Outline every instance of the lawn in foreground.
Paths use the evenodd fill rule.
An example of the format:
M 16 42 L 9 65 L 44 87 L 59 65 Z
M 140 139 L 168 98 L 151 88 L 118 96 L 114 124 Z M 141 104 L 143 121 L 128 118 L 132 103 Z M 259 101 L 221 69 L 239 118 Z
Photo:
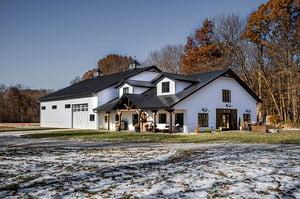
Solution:
M 72 131 L 54 132 L 43 134 L 35 134 L 25 135 L 26 137 L 33 138 L 43 138 L 66 139 L 77 139 L 87 141 L 121 142 L 144 143 L 150 142 L 148 143 L 249 143 L 272 144 L 300 144 L 300 131 L 291 131 L 276 133 L 266 133 L 244 132 L 232 132 L 210 133 L 188 134 L 179 134 L 157 133 L 148 133 L 144 132 L 140 133 L 132 132 L 105 132 L 93 130 L 70 130 Z

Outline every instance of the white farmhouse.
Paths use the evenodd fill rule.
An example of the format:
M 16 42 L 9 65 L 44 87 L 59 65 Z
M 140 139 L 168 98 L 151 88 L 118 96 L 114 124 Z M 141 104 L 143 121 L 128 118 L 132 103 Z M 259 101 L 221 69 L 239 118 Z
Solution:
M 187 76 L 162 72 L 157 66 L 149 66 L 151 67 L 134 68 L 127 71 L 104 76 L 99 76 L 82 81 L 78 83 L 57 91 L 40 99 L 41 109 L 41 118 L 40 122 L 42 127 L 54 127 L 84 129 L 129 130 L 133 130 L 138 127 L 144 130 L 154 131 L 158 130 L 172 132 L 192 132 L 197 128 L 203 130 L 207 128 L 212 129 L 234 130 L 238 128 L 239 122 L 243 121 L 249 123 L 257 120 L 256 111 L 257 103 L 262 101 L 257 96 L 231 69 L 227 69 Z

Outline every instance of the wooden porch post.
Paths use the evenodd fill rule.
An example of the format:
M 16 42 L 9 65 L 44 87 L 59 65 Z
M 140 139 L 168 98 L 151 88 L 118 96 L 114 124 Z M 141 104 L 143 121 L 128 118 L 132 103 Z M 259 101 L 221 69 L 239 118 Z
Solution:
M 136 109 L 136 113 L 138 114 L 138 123 L 137 124 L 140 130 L 141 130 L 140 125 L 141 116 L 142 110 L 138 109 Z
M 169 131 L 169 133 L 172 133 L 172 122 L 173 124 L 172 118 L 172 114 L 174 111 L 174 109 L 165 109 L 169 112 L 170 118 Z
M 107 116 L 108 128 L 109 131 L 110 129 L 110 112 L 106 112 Z
M 118 127 L 118 131 L 121 131 L 121 119 L 122 111 L 118 111 L 119 118 Z
M 156 126 L 156 118 L 157 110 L 151 110 L 151 111 L 153 115 L 153 127 L 152 131 L 155 132 Z

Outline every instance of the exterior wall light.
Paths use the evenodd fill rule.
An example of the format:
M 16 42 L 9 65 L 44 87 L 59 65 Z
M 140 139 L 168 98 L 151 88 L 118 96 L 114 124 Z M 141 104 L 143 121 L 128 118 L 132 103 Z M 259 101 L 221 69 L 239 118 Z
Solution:
M 201 109 L 203 110 L 201 111 L 205 112 L 209 112 L 208 108 L 206 107 Z

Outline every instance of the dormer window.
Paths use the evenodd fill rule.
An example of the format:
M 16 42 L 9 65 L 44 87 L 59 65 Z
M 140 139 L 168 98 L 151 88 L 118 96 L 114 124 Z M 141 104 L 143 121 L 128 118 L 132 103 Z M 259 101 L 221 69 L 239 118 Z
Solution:
M 171 95 L 175 94 L 175 81 L 172 80 L 167 78 L 165 78 L 163 79 L 157 83 L 156 88 L 157 86 L 157 94 L 158 96 L 167 95 Z
M 129 93 L 129 87 L 123 87 L 123 94 L 128 93 Z
M 130 85 L 126 83 L 122 86 L 120 87 L 119 88 L 119 97 L 120 97 L 125 94 L 130 94 L 128 93 L 132 94 L 133 92 L 133 87 Z
M 170 82 L 162 82 L 162 93 L 169 93 L 170 91 Z

